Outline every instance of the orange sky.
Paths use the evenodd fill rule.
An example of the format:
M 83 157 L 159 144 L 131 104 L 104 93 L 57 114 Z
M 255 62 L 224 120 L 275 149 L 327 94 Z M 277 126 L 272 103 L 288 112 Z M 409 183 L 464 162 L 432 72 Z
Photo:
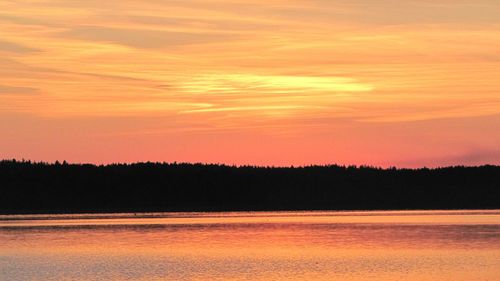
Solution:
M 293 165 L 339 163 L 413 167 L 420 166 L 500 164 L 500 2 L 496 0 L 445 0 L 441 1 L 393 0 L 272 0 L 262 4 L 247 0 L 119 1 L 73 0 L 0 1 L 0 158 L 22 158 L 36 160 L 104 163 L 142 161 L 212 162 L 232 164 Z

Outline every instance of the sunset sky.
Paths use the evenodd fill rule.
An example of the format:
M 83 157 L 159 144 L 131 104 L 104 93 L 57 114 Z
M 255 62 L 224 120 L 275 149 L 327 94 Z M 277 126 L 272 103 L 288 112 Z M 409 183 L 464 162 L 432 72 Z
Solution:
M 255 1 L 251 0 L 122 0 L 118 1 L 72 0 L 1 0 L 0 5 L 0 158 L 99 163 L 152 161 L 271 165 L 348 164 L 409 167 L 457 165 L 500 164 L 500 0 L 286 0 Z

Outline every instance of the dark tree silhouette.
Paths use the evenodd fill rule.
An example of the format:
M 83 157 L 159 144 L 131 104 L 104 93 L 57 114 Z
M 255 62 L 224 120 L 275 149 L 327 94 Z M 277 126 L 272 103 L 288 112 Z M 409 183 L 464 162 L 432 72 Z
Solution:
M 206 164 L 182 164 L 154 163 L 114 164 L 103 166 L 80 164 L 57 163 L 53 164 L 24 161 L 7 160 L 0 162 L 0 213 L 120 212 L 161 211 L 219 211 L 242 210 L 345 210 L 396 209 L 484 209 L 500 208 L 500 166 L 465 167 L 461 166 L 432 169 L 406 169 L 345 166 L 271 167 L 233 166 Z

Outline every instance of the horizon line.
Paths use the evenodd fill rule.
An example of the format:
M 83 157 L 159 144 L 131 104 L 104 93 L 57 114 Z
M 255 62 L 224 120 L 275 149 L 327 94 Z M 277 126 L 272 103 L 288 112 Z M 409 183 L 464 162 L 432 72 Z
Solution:
M 500 165 L 491 164 L 471 165 L 454 165 L 430 167 L 425 166 L 409 168 L 410 167 L 398 167 L 394 165 L 385 167 L 365 164 L 358 165 L 356 164 L 340 164 L 336 163 L 326 164 L 291 165 L 261 165 L 241 164 L 237 164 L 201 162 L 179 162 L 175 161 L 171 162 L 163 161 L 147 161 L 125 162 L 112 162 L 99 164 L 87 162 L 69 162 L 65 160 L 60 161 L 56 160 L 52 162 L 48 161 L 36 161 L 22 158 L 21 160 L 13 158 L 11 159 L 0 159 L 0 164 L 7 162 L 32 164 L 57 165 L 92 166 L 97 167 L 120 166 L 130 166 L 142 164 L 167 165 L 189 165 L 216 166 L 234 168 L 239 168 L 288 169 L 315 168 L 315 167 L 322 168 L 326 168 L 331 167 L 365 169 L 388 170 L 435 170 L 451 168 L 474 168 L 491 167 L 500 168 Z

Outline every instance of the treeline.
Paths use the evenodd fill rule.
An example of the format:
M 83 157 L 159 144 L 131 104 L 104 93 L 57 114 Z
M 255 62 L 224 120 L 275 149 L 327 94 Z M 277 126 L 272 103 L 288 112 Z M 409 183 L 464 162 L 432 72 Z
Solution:
M 340 166 L 276 167 L 263 167 L 165 163 L 114 164 L 101 166 L 87 164 L 47 163 L 33 163 L 28 161 L 0 160 L 0 213 L 51 213 L 74 212 L 130 212 L 153 211 L 219 211 L 242 210 L 358 210 L 381 209 L 485 209 L 500 208 L 500 166 L 452 167 L 433 169 L 383 169 L 371 167 Z

